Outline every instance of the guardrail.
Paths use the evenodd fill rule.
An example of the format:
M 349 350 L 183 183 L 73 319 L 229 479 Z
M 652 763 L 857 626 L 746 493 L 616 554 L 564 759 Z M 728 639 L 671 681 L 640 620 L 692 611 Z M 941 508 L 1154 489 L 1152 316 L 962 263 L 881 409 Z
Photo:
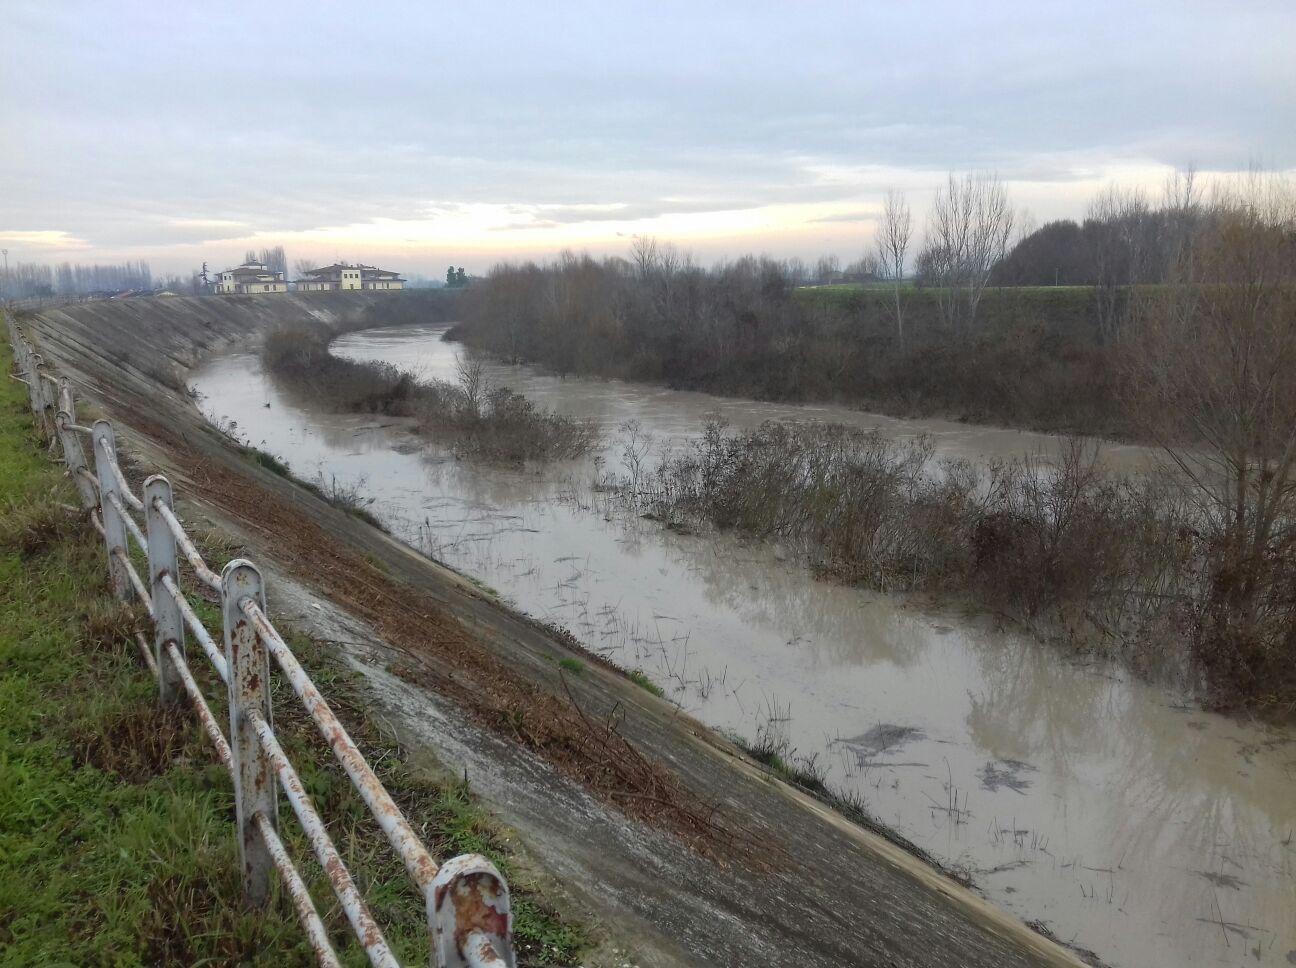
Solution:
M 230 560 L 219 574 L 208 566 L 175 513 L 173 487 L 164 475 L 148 476 L 137 496 L 119 466 L 113 425 L 102 419 L 88 427 L 78 424 L 72 384 L 53 375 L 10 317 L 5 317 L 18 374 L 10 377 L 27 385 L 31 407 L 54 453 L 56 447 L 96 529 L 103 535 L 112 593 L 118 599 L 138 598 L 152 621 L 153 642 L 135 633 L 143 658 L 159 682 L 159 702 L 170 705 L 188 699 L 233 781 L 244 897 L 249 906 L 263 907 L 269 899 L 272 869 L 280 875 L 321 966 L 340 965 L 318 911 L 279 834 L 279 790 L 283 792 L 371 964 L 378 968 L 398 968 L 398 964 L 274 731 L 269 686 L 272 661 L 302 703 L 425 899 L 432 965 L 442 968 L 515 967 L 510 896 L 504 877 L 484 856 L 465 854 L 438 865 L 272 623 L 267 611 L 263 575 L 250 560 Z M 223 733 L 187 664 L 186 633 L 190 633 L 228 690 L 228 734 Z M 222 613 L 221 644 L 202 624 L 185 594 L 179 567 L 183 557 L 195 582 L 218 594 Z M 144 554 L 148 574 L 140 576 L 129 553 L 132 540 Z M 89 439 L 95 468 L 91 470 L 81 441 Z

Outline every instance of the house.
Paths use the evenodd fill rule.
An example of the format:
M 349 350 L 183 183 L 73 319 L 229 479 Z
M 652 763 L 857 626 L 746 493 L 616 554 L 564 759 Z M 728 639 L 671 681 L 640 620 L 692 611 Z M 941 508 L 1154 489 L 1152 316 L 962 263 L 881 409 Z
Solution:
M 264 263 L 246 262 L 240 266 L 220 272 L 213 286 L 214 292 L 221 294 L 282 293 L 288 291 L 288 285 L 283 272 L 270 270 Z
M 381 290 L 402 290 L 406 280 L 400 277 L 398 273 L 362 264 L 336 263 L 330 266 L 303 271 L 301 279 L 296 280 L 294 284 L 298 291 Z

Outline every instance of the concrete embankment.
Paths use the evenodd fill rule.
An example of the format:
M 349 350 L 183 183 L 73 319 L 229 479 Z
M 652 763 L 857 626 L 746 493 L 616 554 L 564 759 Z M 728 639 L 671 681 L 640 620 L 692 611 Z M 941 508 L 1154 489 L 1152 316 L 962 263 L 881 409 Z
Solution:
M 575 656 L 567 641 L 503 607 L 455 575 L 298 486 L 249 461 L 206 423 L 185 392 L 185 372 L 202 356 L 256 337 L 281 323 L 311 321 L 334 330 L 436 319 L 447 306 L 421 294 L 358 293 L 89 303 L 40 311 L 21 320 L 52 365 L 78 382 L 117 425 L 120 450 L 173 476 L 182 512 L 237 533 L 251 556 L 270 565 L 271 597 L 306 630 L 335 642 L 365 676 L 373 695 L 372 718 L 388 725 L 401 742 L 453 772 L 467 772 L 474 790 L 518 835 L 530 863 L 614 942 L 594 960 L 645 965 L 1075 965 L 1074 957 L 891 844 L 764 774 L 724 740 L 586 655 L 584 674 L 563 676 L 558 660 Z M 631 784 L 644 775 L 658 785 L 654 793 Z

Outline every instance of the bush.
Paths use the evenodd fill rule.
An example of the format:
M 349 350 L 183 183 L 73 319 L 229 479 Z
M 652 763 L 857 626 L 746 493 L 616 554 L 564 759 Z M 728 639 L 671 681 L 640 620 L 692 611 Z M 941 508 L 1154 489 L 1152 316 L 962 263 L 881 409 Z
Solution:
M 448 444 L 458 456 L 485 460 L 514 462 L 571 459 L 596 447 L 599 437 L 594 424 L 536 408 L 532 402 L 508 388 L 489 385 L 479 364 L 468 362 L 461 366 L 458 381 L 420 380 L 413 374 L 385 363 L 355 361 L 338 358 L 328 352 L 328 334 L 304 328 L 287 328 L 268 335 L 263 348 L 263 363 L 270 372 L 293 383 L 337 411 L 371 413 L 414 418 L 420 430 Z

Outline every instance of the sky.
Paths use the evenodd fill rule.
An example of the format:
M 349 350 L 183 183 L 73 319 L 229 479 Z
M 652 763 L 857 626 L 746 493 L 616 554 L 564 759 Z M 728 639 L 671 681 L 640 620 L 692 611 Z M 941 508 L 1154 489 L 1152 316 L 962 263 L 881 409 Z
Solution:
M 886 189 L 905 191 L 920 225 L 932 193 L 949 171 L 993 172 L 1006 181 L 1014 204 L 1035 223 L 1082 215 L 1090 197 L 1112 180 L 1156 190 L 1170 171 L 1191 164 L 1204 173 L 1296 166 L 1296 2 L 1169 0 L 1046 2 L 768 3 L 330 3 L 219 4 L 56 0 L 5 0 L 0 9 L 0 240 L 11 260 L 30 262 L 148 260 L 156 272 L 236 264 L 246 249 L 284 244 L 290 259 L 361 261 L 435 277 L 451 262 L 481 273 L 498 260 L 551 257 L 564 248 L 621 255 L 636 235 L 652 235 L 711 263 L 752 251 L 811 260 L 831 252 L 850 262 L 869 249 Z

